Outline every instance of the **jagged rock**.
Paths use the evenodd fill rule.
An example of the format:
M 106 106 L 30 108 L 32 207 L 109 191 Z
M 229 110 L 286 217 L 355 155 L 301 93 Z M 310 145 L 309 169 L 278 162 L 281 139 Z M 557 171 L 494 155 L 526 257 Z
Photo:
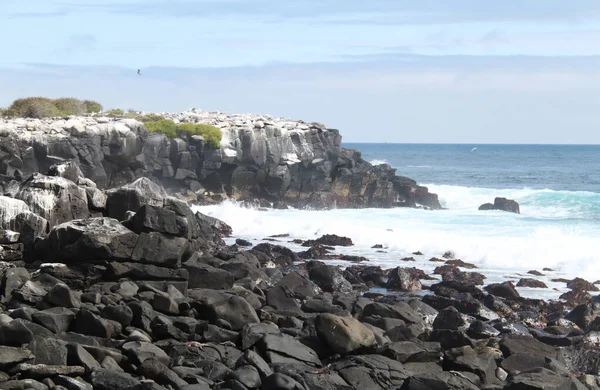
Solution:
M 90 216 L 86 192 L 71 181 L 60 177 L 51 177 L 36 173 L 24 182 L 15 198 L 22 200 L 28 205 L 30 210 L 48 221 L 51 226 L 77 219 L 83 219 Z
M 440 390 L 451 389 L 472 390 L 479 389 L 479 387 L 468 379 L 465 375 L 457 372 L 434 372 L 417 374 L 412 376 L 406 380 L 400 389 L 403 390 Z
M 75 317 L 75 313 L 64 307 L 56 307 L 34 313 L 32 316 L 33 321 L 45 327 L 55 333 L 61 333 L 67 331 Z
M 71 221 L 54 227 L 38 249 L 39 253 L 48 262 L 62 262 L 66 263 L 88 261 L 123 260 L 130 259 L 138 241 L 138 235 L 129 230 L 114 219 L 108 218 L 91 218 L 91 219 Z
M 512 390 L 529 389 L 552 390 L 571 389 L 571 378 L 562 376 L 547 369 L 539 367 L 536 367 L 520 373 L 511 378 L 508 385 L 503 389 Z
M 389 279 L 387 283 L 387 288 L 397 290 L 410 291 L 421 290 L 421 283 L 419 279 L 415 277 L 415 276 L 408 268 L 397 267 L 391 271 L 389 275 Z
M 315 351 L 311 349 L 292 337 L 284 334 L 278 335 L 266 334 L 257 344 L 258 349 L 262 351 L 262 355 L 266 360 L 272 364 L 285 363 L 303 363 L 314 366 L 321 366 L 322 364 Z
M 228 289 L 232 287 L 234 282 L 234 276 L 229 272 L 220 268 L 216 268 L 208 264 L 202 263 L 197 257 L 193 257 L 181 265 L 189 272 L 189 280 L 188 282 L 189 288 L 204 288 L 222 290 Z
M 90 371 L 101 368 L 100 363 L 86 350 L 80 345 L 75 343 L 70 343 L 72 344 L 67 344 L 66 348 L 68 352 L 68 361 L 69 365 L 78 365 L 84 367 L 85 370 L 89 372 Z M 36 361 L 37 363 L 37 356 Z
M 130 307 L 123 305 L 106 305 L 101 311 L 101 315 L 103 318 L 115 321 L 121 324 L 124 328 L 128 326 L 132 323 L 133 319 L 133 312 Z
M 49 304 L 56 306 L 68 308 L 76 308 L 80 307 L 80 302 L 71 291 L 69 287 L 66 284 L 58 283 L 48 291 L 44 298 Z
M 121 221 L 125 219 L 125 212 L 130 211 L 137 212 L 142 206 L 147 205 L 151 206 L 162 207 L 167 196 L 165 190 L 160 186 L 153 182 L 148 178 L 142 177 L 129 184 L 123 186 L 119 188 L 107 191 L 107 200 L 106 204 L 107 216 Z
M 0 370 L 5 370 L 20 363 L 28 361 L 33 361 L 34 357 L 29 349 L 16 348 L 7 346 L 0 346 Z
M 68 353 L 65 341 L 54 338 L 38 336 L 35 336 L 33 340 L 30 343 L 28 347 L 36 358 L 31 362 L 35 364 L 58 365 L 67 365 L 68 361 Z
M 331 265 L 327 265 L 321 262 L 316 261 L 312 261 L 306 264 L 309 272 L 309 278 L 319 286 L 323 291 L 332 292 L 348 292 L 352 291 L 352 286 L 343 276 L 341 270 L 337 267 Z
M 231 325 L 232 330 L 241 330 L 245 324 L 252 323 L 259 323 L 260 321 L 253 307 L 244 298 L 226 293 L 212 290 L 195 289 L 188 292 L 189 297 L 193 300 L 192 305 L 198 312 L 201 318 L 209 321 L 212 323 L 219 319 L 226 321 Z
M 436 342 L 423 342 L 419 340 L 415 340 L 413 341 L 402 341 L 389 343 L 379 350 L 383 355 L 402 363 L 414 363 L 439 362 L 442 356 L 440 343 Z
M 156 359 L 165 365 L 169 365 L 170 361 L 169 357 L 163 350 L 156 346 L 150 343 L 135 341 L 131 341 L 123 344 L 122 348 L 125 352 L 131 359 L 138 364 L 142 363 L 146 360 L 151 358 Z
M 490 293 L 496 296 L 508 299 L 515 299 L 520 297 L 520 295 L 512 282 L 504 282 L 502 283 L 496 283 L 487 285 L 484 289 Z
M 74 323 L 74 330 L 79 333 L 94 336 L 106 338 L 110 338 L 114 336 L 117 330 L 113 324 L 86 309 L 80 309 L 76 315 Z
M 91 383 L 94 389 L 102 390 L 131 389 L 140 386 L 140 382 L 129 374 L 109 370 L 102 368 L 92 371 L 90 377 Z
M 453 306 L 451 306 L 440 311 L 436 317 L 432 325 L 434 329 L 440 329 L 459 330 L 465 327 L 467 323 L 463 317 L 463 315 L 456 310 Z

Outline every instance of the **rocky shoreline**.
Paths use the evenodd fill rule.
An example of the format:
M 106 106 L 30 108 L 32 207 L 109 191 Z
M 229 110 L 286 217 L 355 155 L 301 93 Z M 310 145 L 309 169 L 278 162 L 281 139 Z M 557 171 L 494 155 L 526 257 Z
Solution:
M 132 182 L 141 177 L 148 177 L 161 184 L 170 194 L 194 203 L 211 203 L 232 199 L 268 207 L 284 208 L 290 206 L 301 208 L 423 207 L 441 209 L 437 196 L 411 179 L 396 175 L 396 171 L 388 165 L 373 165 L 362 159 L 360 152 L 342 148 L 340 133 L 321 124 L 253 114 L 235 115 L 197 110 L 159 115 L 177 122 L 203 123 L 216 126 L 223 133 L 220 147 L 216 148 L 205 142 L 202 136 L 179 134 L 180 138 L 170 139 L 159 133 L 148 133 L 142 122 L 135 119 L 93 116 L 41 119 L 0 119 L 0 172 L 4 193 L 8 193 L 33 173 L 46 173 L 54 164 L 72 161 L 79 166 L 84 176 L 102 189 L 115 188 Z
M 344 269 L 327 263 L 332 248 L 352 246 L 351 238 L 330 235 L 300 243 L 306 249 L 297 253 L 285 246 L 285 241 L 254 245 L 240 240 L 226 246 L 224 239 L 233 233 L 226 223 L 193 211 L 187 203 L 169 195 L 164 188 L 146 177 L 107 191 L 99 189 L 73 161 L 50 166 L 47 175 L 36 173 L 17 184 L 10 182 L 5 193 L 15 196 L 0 196 L 0 258 L 0 389 L 216 389 L 310 390 L 315 389 L 598 389 L 600 300 L 590 294 L 597 286 L 583 280 L 568 281 L 571 292 L 561 301 L 548 302 L 520 297 L 511 282 L 480 287 L 485 276 L 448 252 L 435 272 L 442 280 L 426 288 L 420 281 L 433 278 L 417 268 L 399 267 L 387 271 L 368 265 L 367 259 L 346 257 L 355 264 Z
M 284 207 L 289 204 L 313 207 L 438 206 L 437 197 L 387 166 L 374 167 L 361 159 L 358 152 L 340 149 L 338 133 L 313 124 L 276 122 L 283 132 L 262 116 L 248 122 L 224 115 L 234 128 L 222 127 L 224 138 L 220 149 L 211 151 L 199 138 L 167 140 L 163 135 L 148 134 L 140 122 L 131 119 L 75 118 L 64 120 L 16 120 L 0 122 L 0 161 L 3 195 L 0 200 L 0 389 L 112 390 L 117 389 L 235 390 L 390 389 L 597 389 L 600 366 L 600 299 L 592 295 L 598 287 L 582 279 L 564 281 L 571 290 L 557 302 L 522 298 L 511 282 L 483 285 L 486 276 L 450 253 L 430 260 L 439 264 L 431 275 L 412 266 L 387 269 L 369 265 L 366 258 L 336 254 L 333 248 L 353 246 L 351 238 L 332 235 L 294 242 L 303 250 L 293 251 L 281 236 L 256 245 L 234 237 L 227 223 L 193 211 L 186 200 L 210 202 L 229 197 L 253 204 Z M 268 167 L 275 157 L 290 176 L 289 185 L 277 187 Z M 207 190 L 209 181 L 218 179 L 222 192 Z M 534 272 L 518 285 L 537 285 Z M 327 263 L 333 259 L 350 263 L 344 268 Z M 186 115 L 223 116 L 192 111 Z M 210 122 L 209 116 L 196 121 Z

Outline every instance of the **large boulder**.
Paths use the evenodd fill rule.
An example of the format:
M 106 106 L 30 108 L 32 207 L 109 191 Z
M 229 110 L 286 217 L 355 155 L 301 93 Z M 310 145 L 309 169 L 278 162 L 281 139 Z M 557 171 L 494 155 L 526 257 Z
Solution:
M 167 196 L 166 190 L 146 177 L 142 177 L 127 185 L 108 191 L 107 196 L 107 201 L 106 206 L 107 216 L 121 221 L 125 219 L 127 211 L 137 212 L 142 206 L 147 205 L 161 207 L 164 205 L 164 200 Z
M 333 349 L 336 353 L 346 354 L 362 348 L 367 348 L 376 345 L 376 341 L 373 332 L 359 321 L 351 317 L 340 317 L 330 314 L 320 314 L 315 321 L 315 326 L 320 339 L 324 340 L 329 347 Z
M 36 173 L 27 179 L 21 186 L 16 198 L 24 201 L 29 207 L 31 211 L 39 215 L 48 221 L 51 226 L 53 226 L 76 219 L 83 219 L 90 216 L 86 191 L 71 181 L 61 177 L 52 177 Z
M 92 261 L 121 260 L 131 259 L 138 240 L 138 235 L 126 228 L 116 220 L 111 218 L 93 218 L 89 219 L 70 221 L 54 227 L 45 240 L 40 243 L 36 250 L 41 257 L 50 262 L 62 262 L 66 263 Z
M 199 289 L 192 289 L 188 291 L 188 296 L 193 300 L 192 305 L 198 312 L 201 319 L 207 320 L 213 323 L 219 320 L 224 320 L 230 324 L 232 330 L 241 330 L 246 324 L 253 323 L 259 323 L 260 321 L 255 310 L 246 299 L 239 296 L 220 291 Z

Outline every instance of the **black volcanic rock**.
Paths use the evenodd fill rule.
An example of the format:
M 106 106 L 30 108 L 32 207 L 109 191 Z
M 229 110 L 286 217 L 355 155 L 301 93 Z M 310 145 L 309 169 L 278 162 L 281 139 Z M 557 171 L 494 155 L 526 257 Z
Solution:
M 496 197 L 493 204 L 489 203 L 486 203 L 480 206 L 479 209 L 484 211 L 489 210 L 498 210 L 510 212 L 520 214 L 520 209 L 519 205 L 516 201 L 504 198 Z

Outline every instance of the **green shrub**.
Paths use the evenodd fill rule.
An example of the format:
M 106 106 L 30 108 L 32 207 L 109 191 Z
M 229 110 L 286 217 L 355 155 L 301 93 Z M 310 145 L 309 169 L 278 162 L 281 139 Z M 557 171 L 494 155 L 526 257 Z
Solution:
M 124 116 L 125 114 L 123 110 L 121 109 L 112 109 L 107 111 L 106 112 L 105 110 L 104 115 L 113 117 L 120 116 Z
M 180 135 L 187 135 L 191 136 L 195 135 L 199 135 L 203 136 L 206 143 L 215 148 L 219 146 L 222 136 L 221 130 L 214 126 L 205 124 L 184 123 L 177 125 L 172 120 L 164 119 L 154 121 L 150 120 L 145 122 L 145 126 L 149 132 L 154 133 L 156 132 L 161 133 L 171 139 L 175 138 Z M 162 117 L 155 115 L 155 117 Z
M 177 137 L 177 125 L 171 120 L 164 119 L 157 121 L 149 121 L 145 123 L 145 126 L 148 131 L 152 133 L 158 132 L 163 134 L 169 138 L 172 139 Z
M 215 148 L 219 147 L 222 136 L 220 129 L 214 126 L 206 124 L 197 124 L 186 122 L 188 123 L 183 123 L 178 126 L 179 131 L 188 135 L 203 135 L 205 142 Z
M 32 97 L 28 98 L 16 99 L 7 110 L 7 115 L 11 117 L 43 118 L 50 117 L 61 116 L 61 112 L 55 105 L 53 100 L 41 97 Z
M 87 100 L 83 101 L 73 98 L 66 98 L 52 99 L 41 97 L 30 97 L 15 100 L 5 112 L 5 116 L 16 117 L 20 117 L 39 118 L 78 115 L 100 111 L 102 107 L 99 103 Z
M 85 104 L 80 100 L 73 98 L 60 98 L 53 101 L 55 106 L 61 112 L 61 116 L 78 115 L 85 113 Z
M 95 101 L 88 100 L 84 100 L 83 103 L 85 108 L 85 112 L 88 113 L 97 113 L 102 111 L 103 110 L 103 106 L 99 103 Z

